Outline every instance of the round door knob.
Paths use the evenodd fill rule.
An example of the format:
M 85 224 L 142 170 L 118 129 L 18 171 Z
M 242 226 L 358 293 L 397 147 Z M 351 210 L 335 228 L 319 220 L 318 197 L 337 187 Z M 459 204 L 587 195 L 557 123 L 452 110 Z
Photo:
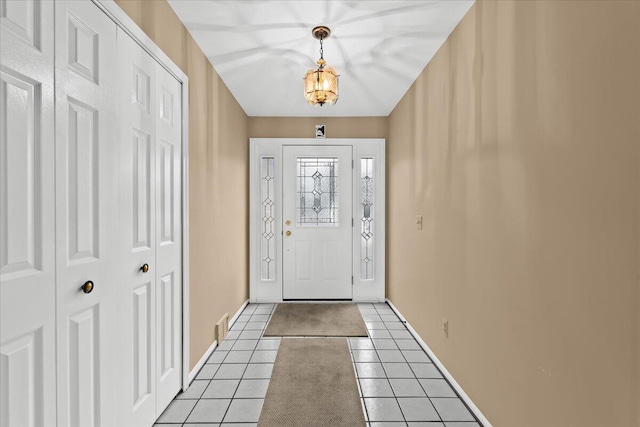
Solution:
M 286 236 L 290 236 L 291 235 L 291 231 L 286 231 L 285 234 Z
M 91 281 L 87 281 L 82 285 L 81 290 L 86 294 L 87 294 L 91 293 L 94 288 L 94 283 Z
M 149 270 L 149 266 L 146 262 L 141 268 L 141 270 L 143 273 L 147 273 Z

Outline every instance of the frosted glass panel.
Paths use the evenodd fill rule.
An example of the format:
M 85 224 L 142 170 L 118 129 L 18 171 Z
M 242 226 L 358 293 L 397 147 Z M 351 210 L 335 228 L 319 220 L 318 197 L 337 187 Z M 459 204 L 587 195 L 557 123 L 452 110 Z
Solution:
M 361 233 L 361 271 L 360 276 L 361 280 L 372 280 L 374 277 L 374 217 L 374 158 L 361 158 L 361 165 L 360 192 L 360 211 Z
M 276 257 L 275 220 L 275 159 L 272 157 L 263 157 L 260 164 L 261 182 L 262 226 L 261 255 L 261 276 L 262 280 L 275 280 Z
M 296 204 L 296 221 L 298 226 L 339 226 L 338 209 L 338 158 L 305 158 L 297 158 L 297 178 L 296 189 L 297 193 Z

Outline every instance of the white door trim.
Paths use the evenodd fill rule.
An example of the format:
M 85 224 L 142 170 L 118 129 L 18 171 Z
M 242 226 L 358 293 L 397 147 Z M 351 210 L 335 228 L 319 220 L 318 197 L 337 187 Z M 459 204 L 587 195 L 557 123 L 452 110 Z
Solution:
M 148 53 L 175 78 L 181 83 L 182 87 L 181 101 L 182 105 L 182 205 L 182 306 L 182 389 L 186 390 L 189 386 L 189 260 L 189 153 L 189 78 L 144 32 L 114 0 L 91 0 L 128 34 Z
M 353 216 L 356 223 L 353 229 L 353 301 L 385 302 L 385 139 L 331 138 L 325 139 L 303 138 L 250 138 L 250 302 L 283 302 L 282 275 L 282 202 L 274 204 L 272 214 L 275 218 L 273 227 L 274 239 L 269 249 L 279 256 L 273 270 L 269 270 L 269 275 L 264 275 L 261 253 L 263 249 L 262 230 L 263 202 L 261 194 L 263 187 L 261 171 L 267 160 L 273 163 L 271 167 L 274 173 L 275 182 L 270 188 L 271 193 L 276 200 L 282 200 L 282 148 L 286 145 L 347 145 L 353 147 L 353 157 L 355 164 L 353 186 Z M 374 234 L 375 270 L 371 279 L 361 279 L 360 270 L 360 230 L 358 218 L 360 210 L 360 162 L 362 158 L 374 158 L 375 170 L 374 200 L 376 200 Z

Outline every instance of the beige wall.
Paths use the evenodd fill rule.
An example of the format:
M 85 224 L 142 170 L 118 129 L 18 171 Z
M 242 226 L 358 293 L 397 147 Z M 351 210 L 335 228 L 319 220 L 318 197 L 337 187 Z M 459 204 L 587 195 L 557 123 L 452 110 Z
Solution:
M 214 340 L 214 324 L 226 313 L 234 314 L 248 297 L 248 149 L 247 116 L 226 87 L 166 1 L 116 0 L 122 8 L 189 77 L 190 93 L 189 113 L 190 189 L 190 367 L 194 366 Z
M 388 117 L 321 117 L 317 118 L 309 117 L 248 117 L 248 133 L 250 138 L 315 138 L 315 124 L 326 124 L 326 138 L 386 138 L 388 129 Z
M 388 151 L 388 294 L 495 427 L 627 427 L 640 425 L 639 281 L 638 220 L 640 120 L 640 1 L 513 1 L 501 0 L 476 3 L 390 116 Z M 446 339 L 440 329 L 443 317 L 449 320 L 450 337 Z M 424 229 L 415 228 L 415 215 L 424 214 Z

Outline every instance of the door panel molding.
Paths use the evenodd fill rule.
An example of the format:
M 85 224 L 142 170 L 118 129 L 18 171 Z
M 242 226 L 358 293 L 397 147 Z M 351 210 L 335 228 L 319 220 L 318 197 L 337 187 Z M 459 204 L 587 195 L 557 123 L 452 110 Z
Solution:
M 332 138 L 319 140 L 311 138 L 250 138 L 250 302 L 281 302 L 283 298 L 283 271 L 282 266 L 283 244 L 283 185 L 282 166 L 284 146 L 351 146 L 353 158 L 352 177 L 352 223 L 353 237 L 352 241 L 353 301 L 374 301 L 383 302 L 385 298 L 385 139 L 368 139 Z M 361 185 L 367 185 L 372 192 L 366 200 L 361 195 Z M 364 180 L 371 171 L 374 179 Z M 363 246 L 367 241 L 369 246 Z

